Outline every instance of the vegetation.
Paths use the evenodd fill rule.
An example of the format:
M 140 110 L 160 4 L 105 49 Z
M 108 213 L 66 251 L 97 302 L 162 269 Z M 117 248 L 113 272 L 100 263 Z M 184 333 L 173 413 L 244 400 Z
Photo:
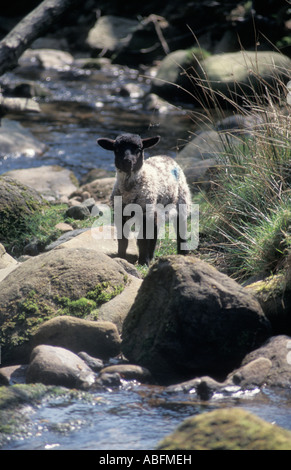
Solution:
M 266 93 L 261 97 L 254 93 L 256 102 L 245 101 L 243 107 L 234 102 L 230 103 L 235 113 L 242 115 L 246 118 L 256 117 L 256 125 L 250 130 L 238 133 L 234 140 L 229 130 L 221 134 L 224 151 L 217 156 L 218 163 L 213 179 L 213 190 L 207 193 L 200 193 L 195 202 L 200 203 L 200 227 L 202 240 L 201 253 L 229 274 L 241 281 L 252 276 L 264 274 L 270 275 L 285 267 L 289 269 L 285 262 L 291 249 L 291 154 L 290 141 L 291 119 L 287 109 L 286 100 L 279 92 L 284 88 L 278 83 L 277 89 Z M 225 112 L 221 110 L 218 101 L 212 92 L 211 97 L 214 103 L 215 114 L 225 118 Z M 209 122 L 213 124 L 211 110 L 204 110 L 208 114 Z

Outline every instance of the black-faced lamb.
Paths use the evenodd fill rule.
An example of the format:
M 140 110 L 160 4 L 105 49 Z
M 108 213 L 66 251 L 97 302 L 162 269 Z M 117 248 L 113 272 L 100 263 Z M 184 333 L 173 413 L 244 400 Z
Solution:
M 140 135 L 130 134 L 123 134 L 114 139 L 100 138 L 96 141 L 102 148 L 115 152 L 116 180 L 110 200 L 113 204 L 117 196 L 122 196 L 122 213 L 121 226 L 117 227 L 118 249 L 118 256 L 125 259 L 130 229 L 126 224 L 131 216 L 125 209 L 134 210 L 136 204 L 141 208 L 142 216 L 137 242 L 139 251 L 139 264 L 149 264 L 153 258 L 157 240 L 160 219 L 159 215 L 161 208 L 174 207 L 176 212 L 176 222 L 177 250 L 179 254 L 187 254 L 188 250 L 186 241 L 187 225 L 187 218 L 190 208 L 191 200 L 190 191 L 184 174 L 181 168 L 172 158 L 165 156 L 156 156 L 144 160 L 144 150 L 158 144 L 160 136 L 141 139 Z

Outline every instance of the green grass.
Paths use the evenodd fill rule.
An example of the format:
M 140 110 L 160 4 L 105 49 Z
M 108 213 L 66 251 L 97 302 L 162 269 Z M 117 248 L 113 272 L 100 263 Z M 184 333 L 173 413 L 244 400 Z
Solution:
M 48 205 L 40 210 L 36 210 L 30 215 L 22 218 L 21 224 L 10 225 L 5 232 L 1 234 L 3 239 L 3 243 L 8 253 L 15 257 L 22 256 L 25 246 L 32 242 L 36 242 L 41 252 L 48 244 L 54 241 L 64 233 L 56 228 L 56 224 L 64 222 L 72 226 L 73 229 L 84 228 L 90 228 L 94 222 L 99 217 L 91 217 L 85 220 L 75 220 L 66 216 L 67 205 L 65 204 Z
M 291 128 L 291 119 L 285 108 L 278 105 L 279 97 L 268 96 L 268 103 L 261 103 L 259 96 L 257 103 L 249 103 L 248 108 L 234 107 L 236 111 L 245 116 L 256 115 L 260 118 L 261 123 L 252 129 L 252 135 L 241 136 L 239 142 L 233 142 L 226 131 L 222 138 L 225 150 L 217 156 L 217 170 L 213 177 L 213 189 L 207 194 L 200 193 L 197 199 L 202 203 L 200 207 L 200 228 L 204 243 L 201 250 L 209 260 L 240 281 L 258 274 L 272 274 L 282 267 L 291 247 L 291 150 L 290 146 Z

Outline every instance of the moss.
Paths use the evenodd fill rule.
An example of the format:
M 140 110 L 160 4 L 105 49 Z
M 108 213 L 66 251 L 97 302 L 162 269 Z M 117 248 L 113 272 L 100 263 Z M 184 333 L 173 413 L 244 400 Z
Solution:
M 189 418 L 182 423 L 173 434 L 165 438 L 158 446 L 158 450 L 181 450 L 185 449 L 190 450 L 291 450 L 291 432 L 267 422 L 248 412 L 238 408 L 221 409 L 202 414 L 193 418 Z

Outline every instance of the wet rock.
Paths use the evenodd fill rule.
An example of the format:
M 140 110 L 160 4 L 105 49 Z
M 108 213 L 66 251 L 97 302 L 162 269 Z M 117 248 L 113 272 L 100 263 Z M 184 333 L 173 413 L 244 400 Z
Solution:
M 3 158 L 7 154 L 16 156 L 25 155 L 32 157 L 36 155 L 42 155 L 46 149 L 46 145 L 37 140 L 31 133 L 28 129 L 26 129 L 20 124 L 18 122 L 6 119 L 2 119 L 0 129 L 0 154 Z
M 34 83 L 29 81 L 27 82 L 22 82 L 5 86 L 3 92 L 5 96 L 10 96 L 26 98 L 32 98 L 36 97 L 43 98 L 51 97 L 52 95 L 51 91 L 43 86 L 45 85 Z M 35 109 L 37 104 L 37 103 L 33 101 Z M 40 112 L 40 107 L 38 107 L 38 112 Z
M 0 327 L 2 334 L 2 362 L 4 366 L 9 360 L 24 361 L 30 350 L 29 339 L 42 322 L 61 314 L 66 315 L 73 315 L 81 319 L 86 317 L 103 302 L 110 299 L 127 285 L 128 279 L 128 274 L 120 264 L 99 251 L 77 247 L 70 249 L 62 246 L 27 260 L 22 263 L 1 282 L 0 297 Z M 87 349 L 79 345 L 77 352 Z M 8 327 L 13 323 L 13 328 Z
M 153 379 L 148 369 L 136 365 L 128 364 L 119 364 L 115 365 L 108 366 L 101 370 L 101 374 L 107 374 L 118 373 L 122 379 L 127 380 L 134 380 L 138 381 L 142 383 L 152 383 Z
M 249 389 L 256 386 L 260 387 L 266 384 L 270 371 L 272 367 L 272 361 L 265 357 L 259 357 L 251 361 L 237 370 L 233 372 L 228 376 L 228 380 L 232 381 L 234 385 L 238 385 L 244 389 Z
M 8 113 L 12 113 L 16 114 L 20 113 L 31 112 L 40 113 L 40 109 L 39 104 L 35 101 L 29 98 L 13 97 L 5 97 L 0 94 L 0 115 L 1 117 Z
M 98 358 L 93 357 L 86 353 L 87 352 L 81 351 L 83 352 L 79 352 L 78 355 L 81 359 L 85 361 L 88 366 L 95 372 L 99 372 L 104 368 L 104 364 L 102 360 Z
M 111 372 L 113 373 L 103 373 L 99 375 L 92 387 L 93 390 L 101 388 L 102 389 L 110 389 L 115 388 L 121 386 L 121 379 L 120 375 L 116 372 L 117 373 Z
M 174 380 L 179 377 L 208 375 L 218 377 L 228 373 L 238 366 L 246 354 L 255 348 L 255 343 L 259 347 L 271 334 L 270 324 L 265 317 L 259 304 L 253 297 L 248 295 L 240 285 L 208 264 L 192 256 L 170 256 L 161 259 L 153 265 L 138 291 L 136 299 L 123 324 L 122 337 L 122 352 L 129 361 L 147 367 L 154 376 L 158 376 L 160 380 Z
M 50 68 L 61 70 L 68 68 L 74 61 L 73 56 L 69 53 L 64 51 L 53 49 L 27 49 L 20 58 L 18 62 L 20 66 L 35 65 L 42 68 L 47 69 L 52 69 Z
M 41 194 L 45 198 L 49 200 L 57 200 L 64 196 L 68 196 L 77 189 L 77 183 L 76 179 L 71 171 L 65 168 L 63 168 L 57 165 L 50 165 L 33 168 L 8 171 L 5 175 L 10 177 L 24 184 L 33 188 Z
M 248 371 L 248 367 L 255 364 L 260 364 L 256 361 L 265 359 L 265 366 L 264 370 L 265 372 L 264 383 L 269 387 L 278 387 L 287 388 L 291 386 L 291 337 L 283 335 L 277 335 L 279 336 L 274 336 L 269 339 L 259 348 L 258 348 L 246 355 L 242 362 L 243 369 L 240 368 L 238 371 L 234 372 L 233 379 L 234 380 L 242 381 L 245 376 L 245 371 Z M 272 365 L 268 365 L 270 361 Z
M 291 432 L 263 420 L 249 412 L 238 408 L 228 408 L 207 412 L 195 417 L 186 419 L 173 433 L 167 437 L 157 446 L 157 450 L 261 450 L 291 450 Z
M 26 373 L 28 366 L 29 365 L 16 365 L 12 366 L 9 366 L 0 368 L 0 385 L 5 385 L 24 384 L 26 381 Z
M 32 337 L 31 342 L 32 347 L 42 344 L 57 346 L 67 349 L 77 354 L 81 350 L 94 357 L 98 357 L 102 359 L 106 359 L 114 357 L 120 353 L 120 346 L 121 342 L 120 337 L 114 324 L 110 322 L 92 321 L 82 319 L 69 316 L 59 316 L 49 320 L 39 327 Z
M 29 365 L 26 374 L 26 383 L 41 383 L 47 385 L 57 385 L 72 388 L 80 388 L 85 389 L 90 387 L 95 381 L 95 373 L 88 367 L 84 361 L 75 354 L 63 348 L 46 345 L 39 345 L 32 351 Z

